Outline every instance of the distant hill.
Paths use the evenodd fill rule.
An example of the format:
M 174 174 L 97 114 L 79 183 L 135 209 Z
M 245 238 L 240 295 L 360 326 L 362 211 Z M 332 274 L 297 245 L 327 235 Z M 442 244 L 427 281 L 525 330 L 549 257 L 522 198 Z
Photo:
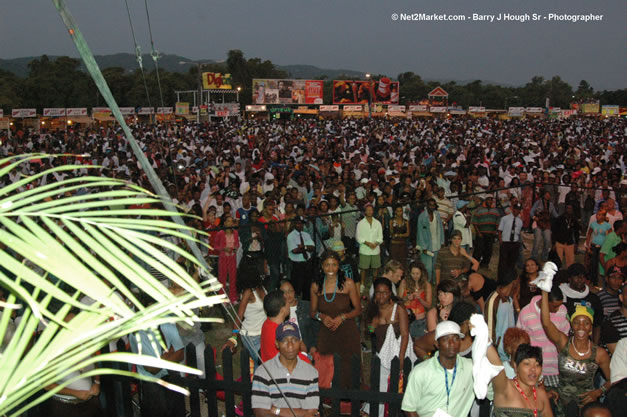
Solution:
M 346 69 L 325 69 L 310 65 L 275 65 L 277 68 L 287 72 L 291 78 L 304 79 L 315 79 L 325 76 L 329 80 L 341 78 L 348 78 L 361 79 L 365 78 L 365 72 Z M 107 55 L 96 55 L 95 59 L 101 68 L 120 67 L 130 72 L 134 71 L 139 67 L 135 55 L 127 53 L 118 53 Z M 177 55 L 167 54 L 161 56 L 158 62 L 159 68 L 171 72 L 184 73 L 189 71 L 190 65 L 181 65 L 180 62 L 191 62 L 218 63 L 214 60 L 206 59 L 196 61 Z M 8 71 L 20 77 L 26 77 L 28 73 L 28 63 L 37 57 L 23 57 L 11 59 L 0 59 L 0 69 Z M 142 63 L 145 70 L 150 71 L 154 70 L 154 62 L 149 54 L 142 54 Z M 423 78 L 425 82 L 436 81 L 443 83 L 454 81 L 460 85 L 464 85 L 475 80 L 464 80 L 436 79 Z M 484 85 L 489 84 L 507 87 L 512 85 L 487 81 L 482 81 Z M 58 58 L 49 55 L 50 59 Z M 390 74 L 392 78 L 398 74 Z

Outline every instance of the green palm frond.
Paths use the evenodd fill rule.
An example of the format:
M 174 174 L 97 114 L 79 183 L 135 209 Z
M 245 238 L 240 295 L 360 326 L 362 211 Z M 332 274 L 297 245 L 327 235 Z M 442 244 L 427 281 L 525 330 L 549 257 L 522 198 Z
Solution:
M 8 296 L 0 305 L 0 344 L 7 330 L 11 314 L 21 307 L 23 313 L 11 339 L 0 348 L 0 415 L 18 415 L 62 389 L 69 381 L 17 410 L 19 404 L 45 387 L 90 364 L 105 361 L 128 362 L 192 373 L 199 371 L 152 357 L 127 353 L 95 354 L 110 342 L 143 329 L 154 328 L 163 323 L 221 321 L 217 319 L 201 319 L 194 313 L 195 309 L 224 302 L 227 297 L 215 294 L 221 286 L 202 266 L 194 256 L 172 242 L 172 238 L 189 239 L 201 244 L 202 232 L 162 219 L 173 214 L 161 208 L 161 201 L 157 196 L 125 181 L 97 176 L 72 177 L 41 186 L 37 182 L 46 175 L 86 168 L 72 165 L 57 167 L 32 176 L 26 176 L 0 190 L 0 286 Z M 0 160 L 0 177 L 30 161 L 47 156 L 35 154 Z M 164 252 L 169 252 L 183 258 L 207 279 L 199 284 L 182 265 Z M 155 270 L 185 291 L 175 296 L 148 271 Z M 125 375 L 129 373 L 111 369 L 97 368 L 89 373 Z M 80 311 L 70 322 L 64 321 L 69 311 Z M 147 205 L 155 208 L 130 209 L 131 205 Z M 145 380 L 156 381 L 155 377 L 135 376 Z M 42 327 L 37 338 L 33 336 Z

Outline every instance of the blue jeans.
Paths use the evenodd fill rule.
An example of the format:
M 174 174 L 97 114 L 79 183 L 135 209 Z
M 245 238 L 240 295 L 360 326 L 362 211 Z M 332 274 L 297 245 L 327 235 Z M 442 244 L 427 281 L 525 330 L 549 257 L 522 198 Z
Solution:
M 420 256 L 421 261 L 424 265 L 429 275 L 429 279 L 431 284 L 435 284 L 435 279 L 434 261 L 437 256 L 438 252 L 439 251 L 433 251 L 433 256 L 430 256 L 421 251 Z
M 256 336 L 250 336 L 240 337 L 241 342 L 247 350 L 250 356 L 254 362 L 254 369 L 256 369 L 260 363 L 260 348 L 261 334 Z
M 547 229 L 543 230 L 539 228 L 535 228 L 533 231 L 534 235 L 533 248 L 532 247 L 531 257 L 541 262 L 545 262 L 548 258 L 548 253 L 551 247 L 551 230 Z M 539 253 L 539 247 L 542 246 L 542 250 L 541 257 L 538 257 Z

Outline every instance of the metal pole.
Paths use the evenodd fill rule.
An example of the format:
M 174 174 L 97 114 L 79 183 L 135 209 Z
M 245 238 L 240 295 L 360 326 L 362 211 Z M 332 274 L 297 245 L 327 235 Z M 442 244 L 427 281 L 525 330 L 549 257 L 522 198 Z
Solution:
M 200 123 L 200 117 L 202 101 L 203 97 L 202 88 L 201 63 L 197 63 L 198 79 L 198 84 L 199 98 L 197 108 L 198 109 L 197 116 L 197 123 Z

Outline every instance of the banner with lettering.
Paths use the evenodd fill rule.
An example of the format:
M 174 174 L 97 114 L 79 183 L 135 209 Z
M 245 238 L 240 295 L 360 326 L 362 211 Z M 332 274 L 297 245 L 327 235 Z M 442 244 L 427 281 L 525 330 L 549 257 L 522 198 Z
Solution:
M 23 118 L 36 117 L 36 109 L 34 108 L 26 108 L 22 109 L 12 109 L 12 117 L 17 118 Z
M 50 117 L 62 117 L 66 116 L 66 109 L 64 108 L 44 108 L 43 115 L 43 116 Z
M 202 74 L 203 89 L 232 89 L 231 80 L 231 74 L 225 74 L 210 72 L 206 72 Z
M 87 116 L 87 108 L 67 108 L 66 111 L 66 115 L 69 117 L 83 116 Z

